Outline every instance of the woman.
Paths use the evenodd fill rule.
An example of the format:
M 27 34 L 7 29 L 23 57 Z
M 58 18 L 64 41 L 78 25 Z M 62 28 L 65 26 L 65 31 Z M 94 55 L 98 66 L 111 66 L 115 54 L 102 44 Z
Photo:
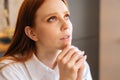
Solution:
M 0 70 L 0 80 L 92 80 L 88 64 L 86 62 L 86 56 L 84 56 L 84 52 L 73 46 L 71 46 L 72 34 L 72 25 L 69 18 L 70 14 L 70 13 L 67 6 L 67 2 L 64 0 L 24 0 L 22 6 L 21 6 L 17 21 L 15 32 L 13 37 L 12 42 L 8 50 L 2 59 L 1 58 L 0 65 L 1 69 Z

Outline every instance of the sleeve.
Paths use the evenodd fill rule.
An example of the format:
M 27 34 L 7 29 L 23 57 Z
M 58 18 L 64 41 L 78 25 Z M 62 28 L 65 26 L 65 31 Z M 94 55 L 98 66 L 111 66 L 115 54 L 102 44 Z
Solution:
M 90 70 L 90 68 L 87 62 L 85 62 L 86 67 L 84 73 L 83 80 L 92 80 L 92 76 Z
M 7 65 L 9 66 L 6 66 L 0 69 L 0 80 L 24 80 L 23 76 L 19 73 L 15 67 L 10 65 L 11 66 Z

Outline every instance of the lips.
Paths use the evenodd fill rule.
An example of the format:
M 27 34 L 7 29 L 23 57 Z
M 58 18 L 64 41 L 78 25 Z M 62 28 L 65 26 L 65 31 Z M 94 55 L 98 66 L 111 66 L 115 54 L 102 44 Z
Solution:
M 70 39 L 70 35 L 66 35 L 61 38 L 59 39 L 62 40 L 69 40 Z

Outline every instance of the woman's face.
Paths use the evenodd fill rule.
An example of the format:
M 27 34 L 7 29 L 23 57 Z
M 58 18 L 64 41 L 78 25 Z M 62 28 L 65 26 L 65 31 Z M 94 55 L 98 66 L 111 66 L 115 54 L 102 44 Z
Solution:
M 67 44 L 71 44 L 72 34 L 72 25 L 70 19 L 69 20 L 70 13 L 68 9 L 65 4 L 64 4 L 62 0 L 45 0 L 45 1 L 42 5 L 37 11 L 36 13 L 35 26 L 34 31 L 37 37 L 37 39 L 36 43 L 37 47 L 53 48 L 54 49 L 61 49 L 67 45 Z

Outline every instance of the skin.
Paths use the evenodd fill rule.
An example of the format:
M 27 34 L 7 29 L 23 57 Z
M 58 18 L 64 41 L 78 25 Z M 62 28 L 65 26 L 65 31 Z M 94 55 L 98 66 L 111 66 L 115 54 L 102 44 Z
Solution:
M 57 62 L 59 68 L 60 76 L 60 80 L 82 80 L 83 73 L 84 69 L 85 68 L 84 63 L 86 59 L 86 56 L 82 56 L 84 55 L 84 52 L 81 51 L 77 48 L 73 46 L 71 46 L 72 34 L 72 25 L 70 19 L 69 20 L 70 13 L 68 9 L 64 3 L 60 0 L 45 0 L 45 1 L 41 7 L 37 10 L 36 15 L 35 23 L 34 28 L 29 27 L 31 26 L 26 26 L 25 31 L 26 35 L 30 38 L 35 41 L 37 47 L 37 51 L 36 55 L 40 61 L 42 61 L 44 64 L 53 69 L 55 68 Z M 50 7 L 45 7 L 48 6 Z

